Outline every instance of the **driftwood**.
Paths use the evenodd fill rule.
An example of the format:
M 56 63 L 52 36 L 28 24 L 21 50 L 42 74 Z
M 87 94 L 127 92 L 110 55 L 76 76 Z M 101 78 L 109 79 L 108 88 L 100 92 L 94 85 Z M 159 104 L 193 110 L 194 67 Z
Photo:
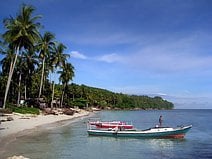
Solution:
M 10 121 L 15 120 L 11 117 L 7 117 L 7 121 Z
M 12 114 L 12 111 L 8 109 L 4 109 L 0 108 L 0 116 L 3 116 L 3 114 Z
M 74 115 L 75 112 L 76 114 L 76 111 L 69 108 L 60 109 L 56 109 L 54 110 L 51 108 L 44 108 L 43 111 L 44 115 L 51 115 L 49 114 L 56 115 L 61 114 L 70 115 Z
M 44 115 L 51 115 L 49 114 L 54 115 L 59 115 L 54 111 L 52 110 L 54 109 L 48 108 L 44 108 L 43 111 Z
M 13 121 L 14 119 L 12 117 L 8 117 L 5 119 L 0 120 L 0 125 L 1 123 L 2 122 Z
M 63 110 L 63 114 L 70 115 L 74 115 L 75 111 L 71 109 L 67 109 L 69 108 Z

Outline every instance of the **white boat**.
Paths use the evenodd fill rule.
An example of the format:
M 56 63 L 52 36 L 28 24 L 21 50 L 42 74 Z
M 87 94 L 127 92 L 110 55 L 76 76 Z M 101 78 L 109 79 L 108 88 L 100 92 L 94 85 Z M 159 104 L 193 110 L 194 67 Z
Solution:
M 125 137 L 144 138 L 184 138 L 185 134 L 191 129 L 192 125 L 187 125 L 189 126 L 179 126 L 175 128 L 169 127 L 155 127 L 144 130 L 128 129 L 130 130 L 122 130 L 117 127 L 112 129 L 88 129 L 87 131 L 89 135 L 96 136 L 102 136 L 121 137 Z

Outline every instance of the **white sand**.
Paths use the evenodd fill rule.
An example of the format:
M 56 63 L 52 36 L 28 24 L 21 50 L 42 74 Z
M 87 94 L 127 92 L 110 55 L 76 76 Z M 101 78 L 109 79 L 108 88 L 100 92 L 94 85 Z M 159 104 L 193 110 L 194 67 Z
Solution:
M 13 114 L 9 115 L 14 119 L 13 121 L 9 121 L 3 122 L 0 124 L 0 140 L 10 135 L 12 135 L 20 132 L 24 130 L 31 129 L 36 128 L 34 127 L 45 125 L 43 124 L 48 124 L 61 121 L 73 119 L 79 117 L 85 116 L 89 114 L 89 112 L 82 110 L 80 110 L 79 113 L 76 113 L 73 115 L 72 116 L 68 115 L 60 114 L 62 115 L 39 115 L 35 116 L 31 115 Z M 1 120 L 6 119 L 6 117 L 1 117 L 0 121 Z

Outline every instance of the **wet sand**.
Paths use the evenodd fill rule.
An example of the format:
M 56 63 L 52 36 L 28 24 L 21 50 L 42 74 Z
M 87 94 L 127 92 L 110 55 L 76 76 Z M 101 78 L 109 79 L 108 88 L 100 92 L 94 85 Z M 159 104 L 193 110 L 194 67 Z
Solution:
M 37 115 L 39 116 L 27 115 L 16 114 L 8 115 L 14 119 L 15 120 L 3 122 L 0 125 L 0 144 L 1 142 L 0 151 L 0 156 L 4 153 L 7 147 L 10 143 L 15 141 L 18 137 L 26 136 L 36 132 L 36 131 L 40 131 L 54 128 L 58 127 L 65 126 L 73 122 L 75 122 L 81 118 L 88 116 L 90 114 L 89 112 L 84 110 L 81 110 L 71 116 L 69 115 L 60 114 L 62 115 Z M 5 117 L 1 117 L 1 120 L 5 119 Z

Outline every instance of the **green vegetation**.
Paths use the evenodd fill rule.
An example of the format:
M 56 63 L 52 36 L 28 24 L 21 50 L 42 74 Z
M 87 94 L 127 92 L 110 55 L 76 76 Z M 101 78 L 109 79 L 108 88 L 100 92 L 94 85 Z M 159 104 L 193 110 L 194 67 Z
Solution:
M 40 110 L 37 108 L 28 107 L 24 106 L 18 107 L 16 105 L 9 103 L 6 104 L 7 108 L 5 109 L 0 109 L 0 113 L 12 114 L 10 113 L 14 112 L 22 114 L 34 114 L 38 115 L 40 114 Z
M 22 114 L 34 114 L 39 115 L 39 113 L 40 113 L 38 108 L 24 107 L 11 107 L 10 110 L 11 108 L 12 112 L 14 112 Z
M 49 107 L 57 106 L 58 107 L 77 107 L 82 108 L 97 107 L 103 109 L 173 109 L 173 104 L 159 97 L 152 98 L 147 96 L 128 95 L 120 93 L 114 93 L 110 91 L 102 89 L 85 86 L 86 85 L 68 84 L 74 78 L 74 68 L 71 63 L 66 62 L 70 55 L 64 53 L 66 46 L 58 41 L 53 33 L 46 31 L 40 31 L 41 27 L 39 20 L 42 16 L 34 15 L 34 7 L 26 5 L 22 5 L 19 13 L 14 17 L 11 16 L 3 20 L 5 32 L 1 34 L 0 45 L 0 52 L 3 56 L 3 58 L 0 62 L 1 67 L 0 78 L 0 100 L 3 101 L 3 108 L 9 108 L 16 112 L 23 113 L 31 113 L 35 114 L 39 113 L 39 110 L 35 108 L 31 108 L 31 106 L 38 107 L 40 106 L 38 101 L 41 99 L 47 103 Z M 61 85 L 49 80 L 50 75 L 55 72 L 59 75 L 59 79 L 62 84 Z M 23 108 L 21 102 L 22 100 L 29 101 Z M 60 104 L 53 105 L 53 99 L 57 99 Z M 16 106 L 10 107 L 5 103 L 9 103 Z
M 42 35 L 40 31 L 41 25 L 38 20 L 42 17 L 34 14 L 34 7 L 27 5 L 23 5 L 20 10 L 16 17 L 11 16 L 3 20 L 3 23 L 6 31 L 2 34 L 0 44 L 0 53 L 4 56 L 0 63 L 2 67 L 2 71 L 0 75 L 1 83 L 0 82 L 1 93 L 1 97 L 3 97 L 3 108 L 6 108 L 6 102 L 8 101 L 11 103 L 17 103 L 17 106 L 20 106 L 20 102 L 21 98 L 27 99 L 28 98 L 36 98 L 40 99 L 42 96 L 45 100 L 54 99 L 54 93 L 49 93 L 51 88 L 51 81 L 48 80 L 49 75 L 54 72 L 56 68 L 59 69 L 60 80 L 62 81 L 63 86 L 62 93 L 60 98 L 62 99 L 65 94 L 65 90 L 68 82 L 73 78 L 74 74 L 74 68 L 71 64 L 67 62 L 68 55 L 63 52 L 66 48 L 63 44 L 57 41 L 53 33 L 46 32 Z M 61 105 L 62 107 L 63 102 L 62 100 Z
M 72 83 L 71 85 L 68 85 L 68 87 L 65 100 L 65 104 L 66 104 L 70 106 L 77 106 L 82 108 L 89 107 L 93 107 L 91 106 L 97 107 L 103 109 L 172 109 L 175 107 L 172 103 L 165 100 L 160 97 L 155 97 L 153 98 L 146 96 L 128 95 L 120 93 L 115 93 L 104 89 L 96 88 L 91 87 L 83 85 L 80 86 Z

